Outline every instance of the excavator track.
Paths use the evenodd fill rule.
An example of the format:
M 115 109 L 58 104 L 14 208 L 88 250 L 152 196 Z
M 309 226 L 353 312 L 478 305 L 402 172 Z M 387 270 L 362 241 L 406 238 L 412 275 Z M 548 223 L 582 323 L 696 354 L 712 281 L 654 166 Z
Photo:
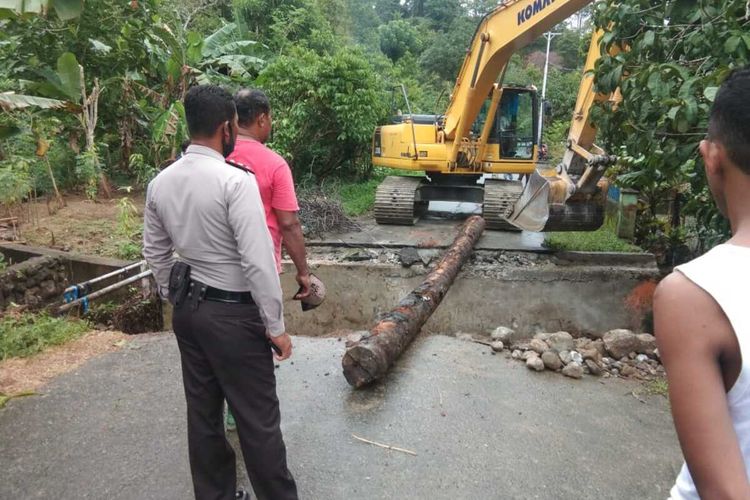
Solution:
M 388 176 L 377 188 L 374 209 L 375 220 L 379 224 L 404 225 L 414 225 L 421 214 L 422 209 L 426 207 L 427 202 L 421 202 L 419 195 L 419 188 L 423 179 L 419 177 Z
M 486 222 L 486 229 L 510 231 L 521 231 L 506 220 L 506 216 L 509 215 L 514 205 L 521 195 L 523 191 L 523 184 L 519 181 L 513 181 L 495 180 L 485 179 L 483 210 L 483 216 Z

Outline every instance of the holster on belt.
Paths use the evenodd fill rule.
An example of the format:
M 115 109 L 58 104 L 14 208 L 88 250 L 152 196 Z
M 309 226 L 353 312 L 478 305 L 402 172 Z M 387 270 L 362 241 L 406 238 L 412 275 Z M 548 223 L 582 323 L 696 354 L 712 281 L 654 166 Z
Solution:
M 189 294 L 191 281 L 190 277 L 191 271 L 191 267 L 184 262 L 178 261 L 173 266 L 170 273 L 168 288 L 168 298 L 170 302 L 175 308 L 179 308 L 185 301 Z

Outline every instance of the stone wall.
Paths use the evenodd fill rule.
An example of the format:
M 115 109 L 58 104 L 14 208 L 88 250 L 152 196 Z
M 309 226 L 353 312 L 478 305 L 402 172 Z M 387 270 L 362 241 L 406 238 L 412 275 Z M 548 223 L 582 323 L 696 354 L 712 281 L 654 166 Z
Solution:
M 12 303 L 28 306 L 30 308 L 39 308 L 48 303 L 62 300 L 62 295 L 68 284 L 68 269 L 67 262 L 61 257 L 43 256 L 29 259 L 9 267 L 0 274 L 0 310 L 4 309 Z

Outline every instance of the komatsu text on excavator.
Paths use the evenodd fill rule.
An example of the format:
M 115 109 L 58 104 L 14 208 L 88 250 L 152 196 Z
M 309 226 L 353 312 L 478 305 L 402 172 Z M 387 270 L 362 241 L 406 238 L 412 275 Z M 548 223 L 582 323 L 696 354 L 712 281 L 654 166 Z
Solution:
M 503 86 L 500 81 L 512 54 L 594 0 L 506 0 L 480 21 L 455 83 L 448 108 L 443 115 L 416 115 L 411 112 L 395 117 L 392 124 L 381 126 L 375 130 L 372 147 L 373 164 L 402 170 L 426 172 L 424 177 L 390 176 L 378 187 L 374 211 L 377 223 L 411 225 L 425 212 L 430 201 L 469 201 L 482 204 L 483 215 L 490 229 L 521 229 L 535 231 L 595 230 L 603 224 L 607 187 L 603 174 L 615 158 L 607 155 L 594 144 L 595 130 L 589 121 L 589 111 L 596 100 L 617 100 L 619 96 L 604 96 L 594 92 L 591 70 L 600 55 L 601 32 L 595 33 L 592 39 L 569 131 L 567 150 L 561 164 L 552 167 L 539 159 L 539 104 L 534 86 Z M 501 180 L 489 174 L 510 174 L 511 180 Z

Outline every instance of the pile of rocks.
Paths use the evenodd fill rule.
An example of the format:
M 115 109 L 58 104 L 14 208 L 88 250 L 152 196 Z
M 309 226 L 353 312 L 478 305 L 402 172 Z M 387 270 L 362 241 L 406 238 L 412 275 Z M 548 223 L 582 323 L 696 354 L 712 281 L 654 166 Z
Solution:
M 628 330 L 619 329 L 607 332 L 600 338 L 575 338 L 567 332 L 539 333 L 529 340 L 514 340 L 515 334 L 510 328 L 500 327 L 491 333 L 492 339 L 491 346 L 494 352 L 502 352 L 509 345 L 508 353 L 511 358 L 525 362 L 528 368 L 535 371 L 549 370 L 559 372 L 568 377 L 579 379 L 585 374 L 607 377 L 629 377 L 645 380 L 664 375 L 664 370 L 660 363 L 655 337 L 649 334 L 636 334 Z

